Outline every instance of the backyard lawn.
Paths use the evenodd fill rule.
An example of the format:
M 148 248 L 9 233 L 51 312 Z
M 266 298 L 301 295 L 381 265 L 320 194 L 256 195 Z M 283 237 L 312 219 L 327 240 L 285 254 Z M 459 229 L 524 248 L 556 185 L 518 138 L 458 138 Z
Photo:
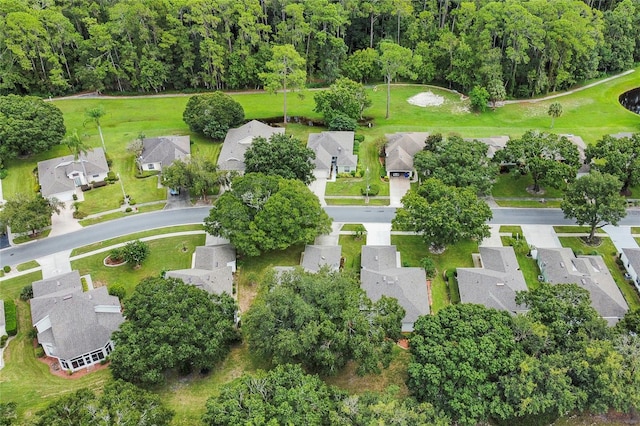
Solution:
M 358 275 L 360 274 L 361 264 L 361 247 L 366 244 L 366 235 L 359 237 L 356 235 L 339 235 L 339 243 L 342 247 L 342 256 L 344 259 L 344 271 L 350 271 Z M 343 226 L 343 230 L 346 230 Z
M 609 238 L 602 238 L 600 244 L 596 247 L 587 245 L 578 237 L 559 237 L 562 246 L 571 248 L 575 253 L 592 254 L 597 254 L 602 256 L 615 281 L 625 298 L 630 309 L 640 309 L 640 297 L 634 286 L 625 279 L 623 273 L 616 262 L 617 250 Z

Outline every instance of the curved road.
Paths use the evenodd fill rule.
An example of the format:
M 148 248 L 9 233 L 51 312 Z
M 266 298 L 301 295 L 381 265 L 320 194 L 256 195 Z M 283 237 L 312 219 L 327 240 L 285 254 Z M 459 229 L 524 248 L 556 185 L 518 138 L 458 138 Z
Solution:
M 124 235 L 151 229 L 179 225 L 201 223 L 208 214 L 211 207 L 198 207 L 183 209 L 167 210 L 141 214 L 98 224 L 67 234 L 31 242 L 0 250 L 0 264 L 9 264 L 14 265 L 61 251 L 67 250 Z M 489 223 L 494 224 L 521 225 L 559 225 L 576 224 L 573 220 L 565 219 L 560 209 L 510 208 L 493 208 L 494 217 Z M 396 208 L 384 207 L 343 207 L 329 206 L 324 209 L 334 221 L 348 223 L 389 223 L 395 215 Z M 640 210 L 632 209 L 619 225 L 627 226 L 640 226 Z

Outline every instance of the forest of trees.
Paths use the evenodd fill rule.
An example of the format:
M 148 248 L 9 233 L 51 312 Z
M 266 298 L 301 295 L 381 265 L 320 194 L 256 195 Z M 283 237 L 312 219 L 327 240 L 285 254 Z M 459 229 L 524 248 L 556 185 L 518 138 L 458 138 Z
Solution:
M 0 93 L 55 95 L 79 91 L 150 92 L 166 90 L 237 89 L 262 87 L 260 76 L 271 57 L 273 46 L 291 44 L 305 60 L 308 84 L 328 84 L 343 75 L 357 81 L 381 81 L 378 46 L 382 40 L 389 40 L 411 50 L 414 55 L 412 75 L 420 82 L 436 82 L 467 92 L 476 85 L 492 88 L 503 86 L 508 96 L 529 96 L 565 88 L 573 84 L 602 74 L 624 70 L 640 59 L 640 0 L 311 0 L 74 0 L 0 0 Z

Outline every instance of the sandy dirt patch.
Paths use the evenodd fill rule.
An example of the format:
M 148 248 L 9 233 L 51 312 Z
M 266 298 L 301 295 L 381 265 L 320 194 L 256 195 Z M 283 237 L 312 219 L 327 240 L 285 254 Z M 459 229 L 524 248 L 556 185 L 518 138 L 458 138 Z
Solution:
M 430 91 L 426 92 L 422 92 L 415 95 L 408 99 L 407 102 L 413 105 L 422 107 L 433 106 L 441 106 L 444 102 L 444 97 L 435 94 Z

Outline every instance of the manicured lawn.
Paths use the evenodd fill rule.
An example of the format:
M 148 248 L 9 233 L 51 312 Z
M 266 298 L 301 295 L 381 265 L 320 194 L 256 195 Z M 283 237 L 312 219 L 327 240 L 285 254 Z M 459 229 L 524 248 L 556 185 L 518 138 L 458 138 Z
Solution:
M 361 247 L 366 244 L 366 235 L 359 238 L 355 235 L 339 235 L 339 243 L 342 247 L 342 255 L 345 259 L 344 264 L 344 271 L 350 271 L 358 275 L 360 274 L 361 264 Z
M 340 231 L 356 231 L 360 229 L 364 225 L 360 224 L 345 224 L 341 227 Z
M 551 201 L 545 200 L 545 202 L 524 200 L 525 201 L 517 200 L 495 200 L 498 206 L 502 207 L 525 208 L 559 208 L 561 201 L 559 200 L 555 201 Z
M 448 246 L 444 253 L 437 255 L 429 252 L 427 247 L 420 236 L 412 235 L 391 235 L 391 243 L 395 245 L 401 253 L 401 257 L 403 265 L 414 266 L 420 267 L 420 260 L 424 257 L 430 257 L 435 263 L 437 270 L 436 276 L 432 281 L 432 303 L 431 312 L 435 314 L 441 309 L 448 305 L 457 299 L 459 300 L 457 285 L 450 289 L 451 298 L 447 289 L 447 285 L 443 277 L 444 272 L 448 270 L 453 270 L 458 267 L 473 267 L 473 263 L 471 255 L 478 252 L 478 242 L 469 240 L 460 242 L 454 245 Z
M 515 253 L 517 261 L 526 283 L 529 290 L 533 290 L 539 287 L 540 283 L 538 279 L 540 272 L 536 260 L 523 254 L 520 254 L 516 249 Z M 510 237 L 501 237 L 502 244 L 505 246 L 510 246 L 514 240 Z
M 588 234 L 590 231 L 590 227 L 586 226 L 555 226 L 553 227 L 556 233 L 584 233 Z M 604 231 L 600 229 L 596 229 L 596 233 L 598 234 L 602 234 L 607 235 Z
M 503 225 L 499 227 L 499 232 L 502 233 L 515 233 L 522 234 L 522 230 L 521 226 L 515 226 Z
M 88 226 L 103 222 L 141 213 L 150 212 L 164 209 L 165 203 L 163 202 L 142 206 L 135 206 L 131 208 L 137 208 L 137 211 L 128 212 L 118 212 L 110 213 L 93 218 L 85 219 L 79 221 L 80 225 L 84 226 Z
M 190 225 L 184 225 L 161 228 L 130 234 L 115 238 L 95 243 L 74 249 L 71 253 L 71 257 L 97 250 L 117 244 L 150 236 L 155 235 L 166 234 L 178 232 L 199 230 L 203 230 L 203 225 L 199 224 L 192 224 Z
M 363 196 L 362 198 L 325 198 L 327 205 L 351 205 L 364 206 L 368 205 L 379 206 L 387 206 L 390 204 L 390 200 L 387 198 L 380 198 L 370 197 L 368 204 Z
M 190 268 L 192 255 L 196 246 L 204 245 L 205 235 L 201 235 L 187 235 L 160 239 L 147 242 L 150 248 L 150 253 L 139 269 L 135 269 L 130 265 L 126 264 L 115 267 L 106 267 L 102 262 L 109 253 L 102 253 L 72 261 L 71 263 L 72 269 L 78 269 L 81 275 L 91 274 L 94 286 L 121 284 L 130 295 L 136 285 L 145 277 L 160 275 L 162 271 Z
M 533 185 L 533 181 L 530 175 L 519 176 L 515 177 L 510 174 L 500 174 L 497 178 L 492 190 L 492 195 L 497 198 L 503 197 L 508 198 L 516 197 L 519 198 L 533 198 L 537 200 L 553 198 L 563 198 L 563 191 L 543 185 L 544 194 L 529 193 L 526 188 Z
M 51 229 L 46 229 L 41 231 L 36 235 L 25 235 L 17 237 L 12 240 L 13 244 L 20 244 L 31 241 L 42 239 L 48 237 L 51 231 Z
M 640 227 L 631 227 L 631 233 L 634 234 L 640 234 Z
M 18 271 L 26 271 L 26 270 L 40 267 L 39 263 L 34 260 L 33 260 L 18 265 L 17 268 Z
M 361 190 L 366 187 L 366 179 L 362 178 L 339 178 L 334 182 L 327 182 L 325 194 L 330 196 L 334 195 L 343 196 L 362 196 Z M 377 176 L 371 176 L 370 185 L 377 185 L 380 189 L 378 196 L 389 196 L 389 183 L 384 181 Z
M 618 266 L 616 262 L 616 258 L 617 250 L 609 238 L 602 238 L 599 246 L 595 247 L 586 245 L 579 237 L 558 237 L 563 247 L 569 247 L 576 252 L 581 252 L 585 254 L 598 254 L 602 256 L 615 281 L 625 298 L 631 310 L 640 308 L 640 297 L 632 284 L 625 279 L 623 273 Z

